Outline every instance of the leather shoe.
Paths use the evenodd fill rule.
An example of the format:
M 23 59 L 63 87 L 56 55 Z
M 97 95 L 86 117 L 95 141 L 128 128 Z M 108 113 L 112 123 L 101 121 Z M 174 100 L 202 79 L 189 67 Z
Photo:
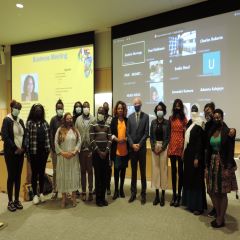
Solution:
M 131 195 L 131 196 L 128 201 L 129 203 L 133 202 L 136 198 L 136 196 L 135 195 Z
M 146 196 L 142 196 L 141 200 L 141 204 L 144 205 L 146 202 Z
M 170 206 L 174 206 L 176 201 L 176 196 L 173 195 L 172 199 L 170 203 Z
M 102 202 L 103 206 L 108 206 L 108 202 L 104 199 Z
M 162 195 L 160 201 L 160 205 L 162 208 L 165 204 L 165 197 L 163 196 Z
M 124 189 L 120 190 L 120 196 L 121 198 L 125 198 L 125 194 L 123 190 Z
M 96 205 L 99 207 L 103 207 L 103 203 L 99 201 L 95 203 L 97 204 Z
M 155 206 L 159 203 L 160 203 L 160 201 L 159 197 L 155 197 L 154 201 L 153 202 L 154 207 Z

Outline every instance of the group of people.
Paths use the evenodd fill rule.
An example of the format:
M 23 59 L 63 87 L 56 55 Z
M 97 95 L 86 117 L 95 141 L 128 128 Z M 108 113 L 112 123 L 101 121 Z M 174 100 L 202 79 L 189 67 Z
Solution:
M 67 195 L 71 192 L 72 205 L 76 207 L 76 197 L 81 186 L 81 197 L 83 201 L 92 201 L 94 192 L 96 196 L 96 205 L 100 207 L 109 205 L 104 195 L 111 194 L 110 189 L 112 162 L 114 167 L 114 191 L 112 199 L 125 198 L 124 188 L 125 174 L 130 159 L 131 165 L 131 195 L 128 201 L 130 203 L 136 200 L 137 192 L 137 168 L 139 163 L 141 178 L 141 204 L 146 204 L 146 157 L 147 149 L 146 142 L 149 135 L 149 116 L 141 110 L 142 102 L 140 98 L 134 98 L 133 103 L 135 111 L 127 117 L 127 105 L 122 101 L 118 101 L 113 110 L 113 116 L 108 114 L 109 106 L 106 102 L 98 109 L 96 118 L 90 114 L 90 103 L 75 102 L 73 113 L 64 113 L 64 103 L 59 99 L 56 104 L 56 115 L 51 120 L 50 125 L 46 122 L 44 109 L 41 104 L 34 104 L 31 109 L 25 126 L 19 115 L 21 108 L 21 103 L 14 101 L 10 102 L 11 112 L 4 120 L 2 127 L 2 136 L 4 143 L 4 154 L 8 172 L 7 188 L 9 201 L 8 208 L 11 212 L 23 208 L 19 198 L 20 185 L 24 154 L 26 154 L 31 166 L 32 174 L 33 204 L 46 201 L 43 193 L 45 168 L 48 157 L 51 152 L 53 168 L 53 192 L 52 199 L 56 199 L 59 191 L 62 195 L 61 207 L 66 207 Z M 176 207 L 183 205 L 196 215 L 202 214 L 207 207 L 206 194 L 206 189 L 212 201 L 213 209 L 209 214 L 216 217 L 211 223 L 212 227 L 219 228 L 225 226 L 225 215 L 227 207 L 227 193 L 237 190 L 237 185 L 235 173 L 234 149 L 236 130 L 228 128 L 224 121 L 224 112 L 220 109 L 215 109 L 214 103 L 207 103 L 204 108 L 206 123 L 201 119 L 197 105 L 191 106 L 191 119 L 187 121 L 182 100 L 176 99 L 173 104 L 171 116 L 166 120 L 167 108 L 163 102 L 159 102 L 154 109 L 155 117 L 150 126 L 150 140 L 152 156 L 152 186 L 156 191 L 153 205 L 165 206 L 165 192 L 168 187 L 168 159 L 170 157 L 172 182 L 172 199 L 169 205 Z M 95 178 L 95 184 L 93 184 L 93 174 Z M 13 187 L 15 194 L 13 201 Z M 205 189 L 205 179 L 207 184 Z

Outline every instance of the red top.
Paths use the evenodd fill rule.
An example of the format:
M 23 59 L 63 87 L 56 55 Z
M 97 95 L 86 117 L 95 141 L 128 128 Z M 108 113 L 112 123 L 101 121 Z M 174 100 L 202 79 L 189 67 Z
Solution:
M 170 117 L 171 131 L 170 140 L 168 148 L 168 156 L 169 156 L 173 155 L 182 157 L 184 145 L 184 138 L 185 130 L 187 122 L 187 119 L 181 120 L 179 118 L 171 119 Z

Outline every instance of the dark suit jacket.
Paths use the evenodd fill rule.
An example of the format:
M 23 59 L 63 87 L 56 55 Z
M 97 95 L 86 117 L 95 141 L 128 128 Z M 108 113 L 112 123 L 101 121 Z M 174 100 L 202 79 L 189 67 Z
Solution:
M 221 160 L 225 168 L 231 168 L 236 166 L 236 163 L 234 159 L 234 158 L 235 138 L 229 136 L 229 129 L 226 124 L 223 124 L 221 132 L 221 139 L 220 152 L 219 150 Z M 210 132 L 208 140 L 207 153 L 207 165 L 209 166 L 211 160 L 212 150 L 210 143 L 210 139 L 214 132 L 214 130 L 213 128 Z
M 149 135 L 149 117 L 146 113 L 142 112 L 140 113 L 140 117 L 139 122 L 137 125 L 135 112 L 129 116 L 127 124 L 127 134 L 128 142 L 130 146 L 130 151 L 132 148 L 132 144 L 140 144 L 140 149 L 146 149 L 146 141 Z
M 112 119 L 111 126 L 111 131 L 112 135 L 116 135 L 114 136 L 118 137 L 118 119 L 119 118 L 115 117 Z M 116 156 L 117 144 L 117 142 L 113 140 L 112 142 L 111 151 L 111 158 L 114 162 Z M 127 128 L 127 123 L 128 119 L 126 118 L 124 118 L 125 124 Z M 127 142 L 127 146 L 129 152 L 129 145 Z

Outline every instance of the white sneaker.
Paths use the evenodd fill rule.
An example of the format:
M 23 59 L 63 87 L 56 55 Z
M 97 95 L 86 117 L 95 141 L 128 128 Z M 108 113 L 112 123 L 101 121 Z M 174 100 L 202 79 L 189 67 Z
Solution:
M 39 197 L 36 195 L 35 195 L 32 202 L 33 202 L 33 204 L 37 205 L 39 202 Z
M 40 200 L 42 203 L 46 201 L 44 196 L 41 192 L 40 196 Z

